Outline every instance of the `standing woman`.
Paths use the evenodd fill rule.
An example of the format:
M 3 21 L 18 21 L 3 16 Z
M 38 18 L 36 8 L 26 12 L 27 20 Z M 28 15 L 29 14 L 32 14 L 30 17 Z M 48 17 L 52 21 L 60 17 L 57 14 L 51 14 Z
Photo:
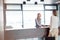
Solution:
M 55 37 L 55 40 L 58 40 L 58 18 L 56 10 L 53 10 L 53 15 L 51 16 L 50 27 L 50 33 L 52 37 Z
M 37 28 L 41 27 L 41 14 L 39 12 L 37 15 L 37 18 L 35 19 L 36 27 Z

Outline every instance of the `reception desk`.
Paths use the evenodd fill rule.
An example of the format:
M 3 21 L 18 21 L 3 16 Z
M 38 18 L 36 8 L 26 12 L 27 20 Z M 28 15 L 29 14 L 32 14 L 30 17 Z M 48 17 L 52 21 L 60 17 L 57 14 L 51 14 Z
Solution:
M 5 30 L 5 40 L 14 40 L 18 39 L 31 38 L 42 37 L 46 36 L 48 27 L 44 27 L 46 28 L 42 27 L 40 28 L 36 28 L 26 29 L 22 29 L 10 30 Z

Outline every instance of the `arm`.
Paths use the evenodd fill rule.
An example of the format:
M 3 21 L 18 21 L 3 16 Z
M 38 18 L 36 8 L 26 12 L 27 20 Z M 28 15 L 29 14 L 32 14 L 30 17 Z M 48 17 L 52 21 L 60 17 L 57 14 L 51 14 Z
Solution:
M 50 20 L 50 24 L 49 28 L 51 28 L 52 22 L 52 16 Z
M 49 26 L 50 29 L 50 33 L 52 30 L 52 17 L 51 15 L 50 24 L 50 28 Z

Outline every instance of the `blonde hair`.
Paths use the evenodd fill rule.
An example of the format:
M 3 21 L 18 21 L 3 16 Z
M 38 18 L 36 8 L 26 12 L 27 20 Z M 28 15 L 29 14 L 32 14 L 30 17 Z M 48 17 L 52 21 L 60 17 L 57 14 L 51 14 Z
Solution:
M 39 12 L 37 15 L 37 19 L 40 20 L 40 18 L 41 14 Z

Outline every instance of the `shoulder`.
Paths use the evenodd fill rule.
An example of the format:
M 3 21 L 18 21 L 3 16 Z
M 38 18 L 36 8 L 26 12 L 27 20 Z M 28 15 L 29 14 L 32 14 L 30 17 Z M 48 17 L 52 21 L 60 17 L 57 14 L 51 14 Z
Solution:
M 56 16 L 52 15 L 51 18 L 54 18 Z
M 53 16 L 49 17 L 52 19 Z

